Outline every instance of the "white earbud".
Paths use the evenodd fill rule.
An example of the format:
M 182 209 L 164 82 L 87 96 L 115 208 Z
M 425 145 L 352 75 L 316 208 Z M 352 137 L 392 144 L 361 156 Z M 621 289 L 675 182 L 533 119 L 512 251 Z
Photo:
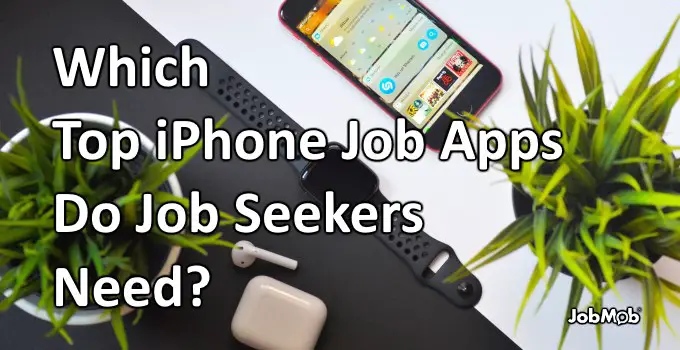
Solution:
M 258 258 L 269 262 L 293 270 L 297 270 L 298 262 L 294 260 L 256 247 L 251 243 L 247 241 L 241 241 L 236 243 L 236 247 L 232 251 L 232 259 L 234 264 L 242 268 L 250 267 L 254 262 Z

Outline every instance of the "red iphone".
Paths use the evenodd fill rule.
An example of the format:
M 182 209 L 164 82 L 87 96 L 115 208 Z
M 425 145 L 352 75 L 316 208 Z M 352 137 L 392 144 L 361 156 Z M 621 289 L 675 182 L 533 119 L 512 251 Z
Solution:
M 452 118 L 443 112 L 448 110 L 460 116 L 465 111 L 477 115 L 499 89 L 503 78 L 500 71 L 488 60 L 421 4 L 414 0 L 286 0 L 280 10 L 281 21 L 312 50 L 351 81 L 393 117 L 406 117 L 409 127 L 420 130 L 425 136 L 428 147 L 439 151 L 446 138 Z

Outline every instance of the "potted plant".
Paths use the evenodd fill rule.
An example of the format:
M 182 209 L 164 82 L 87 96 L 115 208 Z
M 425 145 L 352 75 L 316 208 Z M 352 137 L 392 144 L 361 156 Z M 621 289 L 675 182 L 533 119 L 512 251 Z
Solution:
M 72 302 L 61 308 L 55 307 L 55 269 L 67 268 L 78 284 L 78 272 L 81 267 L 90 268 L 88 294 L 92 294 L 93 280 L 105 276 L 117 278 L 122 284 L 133 275 L 151 278 L 167 275 L 177 260 L 182 248 L 189 248 L 206 255 L 205 246 L 234 247 L 230 242 L 222 240 L 219 233 L 207 236 L 185 233 L 173 235 L 165 234 L 156 227 L 146 235 L 138 234 L 133 230 L 141 214 L 141 193 L 152 193 L 154 208 L 168 202 L 179 203 L 188 210 L 189 200 L 184 197 L 175 173 L 185 165 L 202 147 L 202 142 L 188 150 L 181 161 L 160 162 L 155 159 L 153 142 L 138 131 L 141 145 L 139 155 L 133 160 L 124 162 L 120 171 L 110 170 L 110 152 L 99 162 L 87 161 L 74 151 L 72 160 L 65 161 L 60 158 L 61 133 L 49 127 L 50 122 L 57 119 L 81 119 L 86 129 L 98 129 L 104 131 L 134 129 L 129 125 L 120 121 L 114 101 L 113 118 L 89 113 L 70 114 L 39 120 L 31 113 L 21 81 L 21 59 L 19 59 L 17 78 L 18 97 L 10 100 L 26 128 L 10 138 L 0 132 L 0 137 L 6 142 L 0 152 L 0 290 L 5 297 L 0 303 L 0 312 L 14 305 L 35 316 L 53 323 L 53 329 L 48 335 L 60 334 L 68 342 L 73 343 L 64 328 L 68 325 L 90 325 L 110 321 L 122 349 L 127 350 L 128 346 L 122 317 L 134 310 L 124 305 L 111 309 L 90 308 L 82 309 Z M 75 234 L 60 234 L 55 231 L 55 194 L 64 192 L 78 194 L 92 207 L 99 203 L 113 202 L 121 208 L 122 216 L 120 228 L 112 234 L 103 235 L 88 227 Z M 242 220 L 222 212 L 220 216 L 220 226 L 231 225 Z M 134 323 L 138 322 L 143 310 L 139 309 Z M 65 299 L 73 301 L 72 296 L 65 290 Z
M 538 258 L 517 316 L 517 324 L 528 301 L 541 279 L 545 279 L 546 287 L 540 307 L 560 273 L 572 276 L 571 289 L 559 347 L 562 348 L 569 326 L 570 310 L 579 307 L 586 289 L 593 296 L 590 305 L 597 312 L 602 311 L 603 294 L 610 291 L 616 292 L 617 281 L 630 277 L 640 282 L 643 296 L 642 318 L 645 334 L 644 349 L 649 349 L 653 332 L 659 328 L 661 320 L 668 324 L 664 308 L 664 299 L 680 307 L 680 286 L 655 274 L 654 263 L 662 256 L 680 261 L 680 162 L 672 152 L 680 148 L 668 145 L 663 139 L 671 112 L 680 97 L 680 67 L 653 83 L 652 78 L 678 21 L 677 17 L 661 45 L 616 101 L 608 103 L 603 92 L 599 61 L 591 40 L 570 5 L 571 24 L 586 100 L 574 104 L 550 56 L 550 44 L 546 47 L 543 67 L 537 67 L 532 60 L 531 80 L 526 78 L 520 58 L 521 83 L 532 128 L 539 133 L 550 128 L 559 128 L 562 132 L 563 156 L 558 160 L 549 162 L 539 159 L 523 164 L 518 171 L 511 171 L 508 158 L 502 159 L 497 163 L 513 185 L 516 219 L 498 234 L 466 264 L 470 272 L 496 261 L 527 245 Z M 487 130 L 492 128 L 470 114 L 465 120 L 472 129 Z M 602 347 L 601 326 L 596 325 L 598 347 Z M 463 271 L 448 277 L 447 282 L 459 280 Z

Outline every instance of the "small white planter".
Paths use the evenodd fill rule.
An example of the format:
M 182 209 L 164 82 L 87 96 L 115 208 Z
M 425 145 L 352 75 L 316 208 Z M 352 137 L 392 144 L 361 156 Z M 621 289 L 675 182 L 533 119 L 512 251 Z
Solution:
M 82 120 L 85 125 L 90 124 L 96 124 L 101 125 L 104 129 L 113 127 L 114 119 L 110 117 L 91 113 L 71 113 L 56 116 L 41 120 L 41 124 L 49 126 L 53 120 L 72 119 Z M 101 309 L 79 310 L 68 320 L 67 325 L 92 325 L 110 321 L 110 317 Z M 42 320 L 50 321 L 47 312 L 38 309 L 37 304 L 38 298 L 33 296 L 16 301 L 15 305 L 24 311 Z M 182 247 L 175 246 L 169 248 L 169 252 L 161 270 L 157 276 L 168 275 L 171 271 L 172 265 L 176 263 Z M 155 146 L 152 140 L 133 127 L 121 121 L 120 126 L 121 129 L 131 129 L 137 131 L 140 137 L 140 149 L 153 155 Z M 0 152 L 9 152 L 15 144 L 19 144 L 24 141 L 29 134 L 29 129 L 24 129 L 11 138 L 0 150 Z M 177 177 L 173 174 L 166 180 L 169 186 L 172 194 L 178 196 L 183 196 Z M 122 311 L 123 316 L 135 310 L 134 309 L 125 306 Z M 60 320 L 63 316 L 63 310 L 55 310 L 55 317 Z M 11 290 L 4 292 L 5 296 L 11 295 Z

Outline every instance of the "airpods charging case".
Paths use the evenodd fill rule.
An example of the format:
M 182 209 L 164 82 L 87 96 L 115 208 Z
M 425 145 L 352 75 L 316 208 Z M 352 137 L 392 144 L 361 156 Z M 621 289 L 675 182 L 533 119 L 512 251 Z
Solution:
M 246 287 L 231 324 L 232 333 L 238 341 L 255 349 L 262 350 L 313 350 L 317 342 L 327 318 L 327 308 L 323 301 L 312 295 L 269 277 L 259 276 L 252 279 Z

